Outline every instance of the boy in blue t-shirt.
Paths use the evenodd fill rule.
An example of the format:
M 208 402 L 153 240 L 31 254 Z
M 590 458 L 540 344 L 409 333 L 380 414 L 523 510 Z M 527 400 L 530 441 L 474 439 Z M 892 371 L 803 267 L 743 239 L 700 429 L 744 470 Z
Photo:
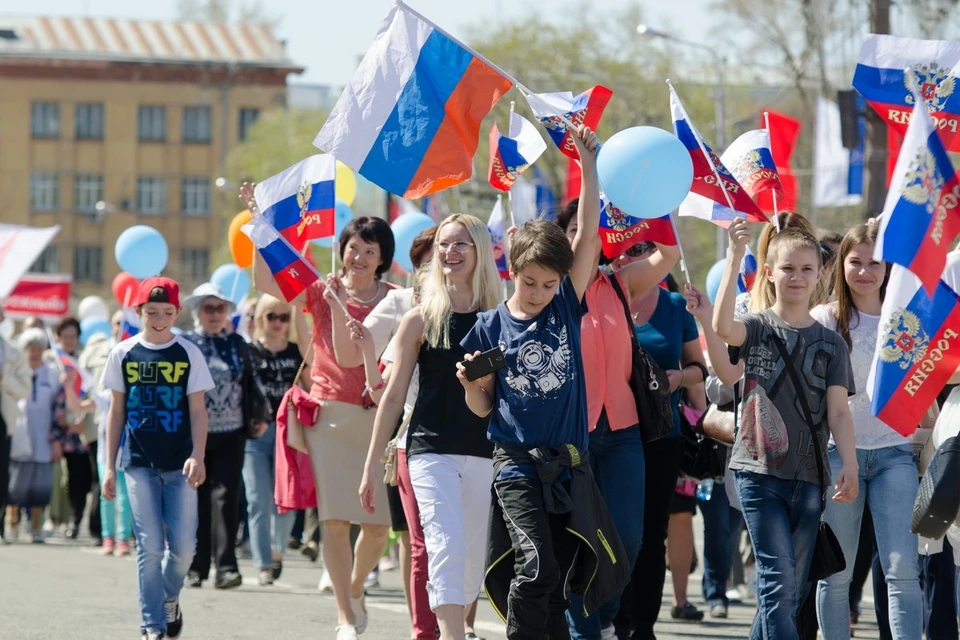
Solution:
M 578 231 L 572 246 L 562 230 L 553 222 L 539 221 L 525 223 L 511 238 L 510 274 L 517 286 L 514 295 L 495 309 L 480 313 L 475 326 L 462 342 L 469 360 L 497 346 L 504 352 L 507 367 L 470 383 L 466 378 L 463 365 L 458 363 L 458 376 L 465 389 L 467 405 L 479 416 L 491 415 L 488 436 L 495 446 L 495 468 L 500 469 L 493 482 L 498 501 L 493 507 L 501 512 L 517 559 L 515 580 L 511 581 L 507 604 L 507 637 L 511 639 L 569 637 L 565 617 L 567 605 L 563 580 L 579 546 L 576 538 L 565 531 L 566 516 L 546 513 L 542 485 L 532 465 L 496 464 L 498 456 L 503 460 L 505 447 L 527 449 L 573 445 L 582 453 L 588 450 L 588 419 L 580 336 L 584 294 L 593 273 L 599 222 L 599 190 L 596 169 L 596 135 L 582 125 L 573 137 L 582 162 L 582 194 L 577 215 Z
M 215 386 L 199 348 L 170 331 L 180 310 L 178 283 L 169 278 L 155 277 L 142 281 L 135 304 L 145 330 L 111 349 L 103 374 L 103 385 L 113 393 L 108 414 L 106 471 L 102 488 L 105 499 L 113 500 L 116 494 L 116 468 L 124 469 L 137 545 L 142 637 L 146 640 L 180 637 L 183 621 L 178 598 L 195 551 L 198 512 L 196 488 L 205 481 L 204 454 L 207 432 L 207 417 L 203 394 Z

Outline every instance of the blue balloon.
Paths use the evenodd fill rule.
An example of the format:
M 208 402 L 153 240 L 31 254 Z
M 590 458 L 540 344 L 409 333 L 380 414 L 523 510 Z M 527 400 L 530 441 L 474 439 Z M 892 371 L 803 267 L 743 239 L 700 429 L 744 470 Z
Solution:
M 394 261 L 409 272 L 413 272 L 413 265 L 409 255 L 414 239 L 423 231 L 438 224 L 429 216 L 418 212 L 411 212 L 399 216 L 391 226 L 394 235 L 395 245 Z
M 108 337 L 112 335 L 112 326 L 108 320 L 100 317 L 88 317 L 81 321 L 80 341 L 81 345 L 86 345 L 87 341 L 97 334 L 102 334 Z
M 690 154 L 682 142 L 674 135 L 660 128 L 647 126 L 630 127 L 617 133 L 604 143 L 598 155 L 597 164 L 598 174 L 602 189 L 613 204 L 632 217 L 645 219 L 661 217 L 676 209 L 688 194 L 693 180 L 693 167 Z
M 316 246 L 327 248 L 332 248 L 334 239 L 338 239 L 345 226 L 353 219 L 354 215 L 350 206 L 340 199 L 336 199 L 335 204 L 335 232 L 333 237 L 320 238 L 312 241 Z
M 217 285 L 226 297 L 237 306 L 246 297 L 250 290 L 251 286 L 251 282 L 250 277 L 245 270 L 232 263 L 219 266 L 211 275 L 210 282 Z
M 141 280 L 145 278 L 158 275 L 166 266 L 168 259 L 168 249 L 166 241 L 156 229 L 145 225 L 136 225 L 123 231 L 118 238 L 115 247 L 115 257 L 121 269 Z
M 726 261 L 721 259 L 713 265 L 708 272 L 706 279 L 706 292 L 711 303 L 715 302 L 719 289 Z

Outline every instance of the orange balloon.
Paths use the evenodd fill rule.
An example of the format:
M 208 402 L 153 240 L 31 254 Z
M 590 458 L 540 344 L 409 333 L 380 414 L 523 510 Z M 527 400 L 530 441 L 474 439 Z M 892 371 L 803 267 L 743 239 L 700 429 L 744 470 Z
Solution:
M 241 227 L 251 221 L 252 215 L 248 209 L 237 214 L 230 224 L 228 230 L 228 244 L 231 255 L 234 262 L 237 266 L 244 269 L 250 267 L 253 263 L 253 254 L 254 248 L 250 239 L 241 231 Z

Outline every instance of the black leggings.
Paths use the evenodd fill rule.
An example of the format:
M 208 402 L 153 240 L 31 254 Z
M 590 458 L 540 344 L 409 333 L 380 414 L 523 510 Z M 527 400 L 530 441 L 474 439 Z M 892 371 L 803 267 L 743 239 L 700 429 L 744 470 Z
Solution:
M 81 453 L 68 453 L 63 456 L 67 462 L 68 476 L 68 496 L 72 512 L 72 527 L 78 528 L 83 517 L 86 506 L 87 496 L 91 491 L 93 483 L 93 475 L 89 456 L 87 452 Z
M 196 552 L 190 570 L 206 580 L 209 576 L 212 557 L 215 561 L 216 575 L 220 576 L 227 571 L 237 571 L 236 548 L 236 538 L 239 526 L 240 488 L 246 438 L 245 430 L 240 429 L 226 434 L 210 434 L 207 439 L 205 455 L 206 481 L 198 487 L 198 523 Z

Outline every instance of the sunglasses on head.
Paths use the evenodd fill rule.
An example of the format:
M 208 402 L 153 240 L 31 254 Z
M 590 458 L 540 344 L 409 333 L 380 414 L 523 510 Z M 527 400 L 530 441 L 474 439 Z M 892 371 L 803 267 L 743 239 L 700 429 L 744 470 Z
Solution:
M 285 323 L 289 322 L 291 317 L 289 313 L 279 313 L 268 312 L 265 316 L 268 322 L 271 322 L 279 320 L 280 322 Z

